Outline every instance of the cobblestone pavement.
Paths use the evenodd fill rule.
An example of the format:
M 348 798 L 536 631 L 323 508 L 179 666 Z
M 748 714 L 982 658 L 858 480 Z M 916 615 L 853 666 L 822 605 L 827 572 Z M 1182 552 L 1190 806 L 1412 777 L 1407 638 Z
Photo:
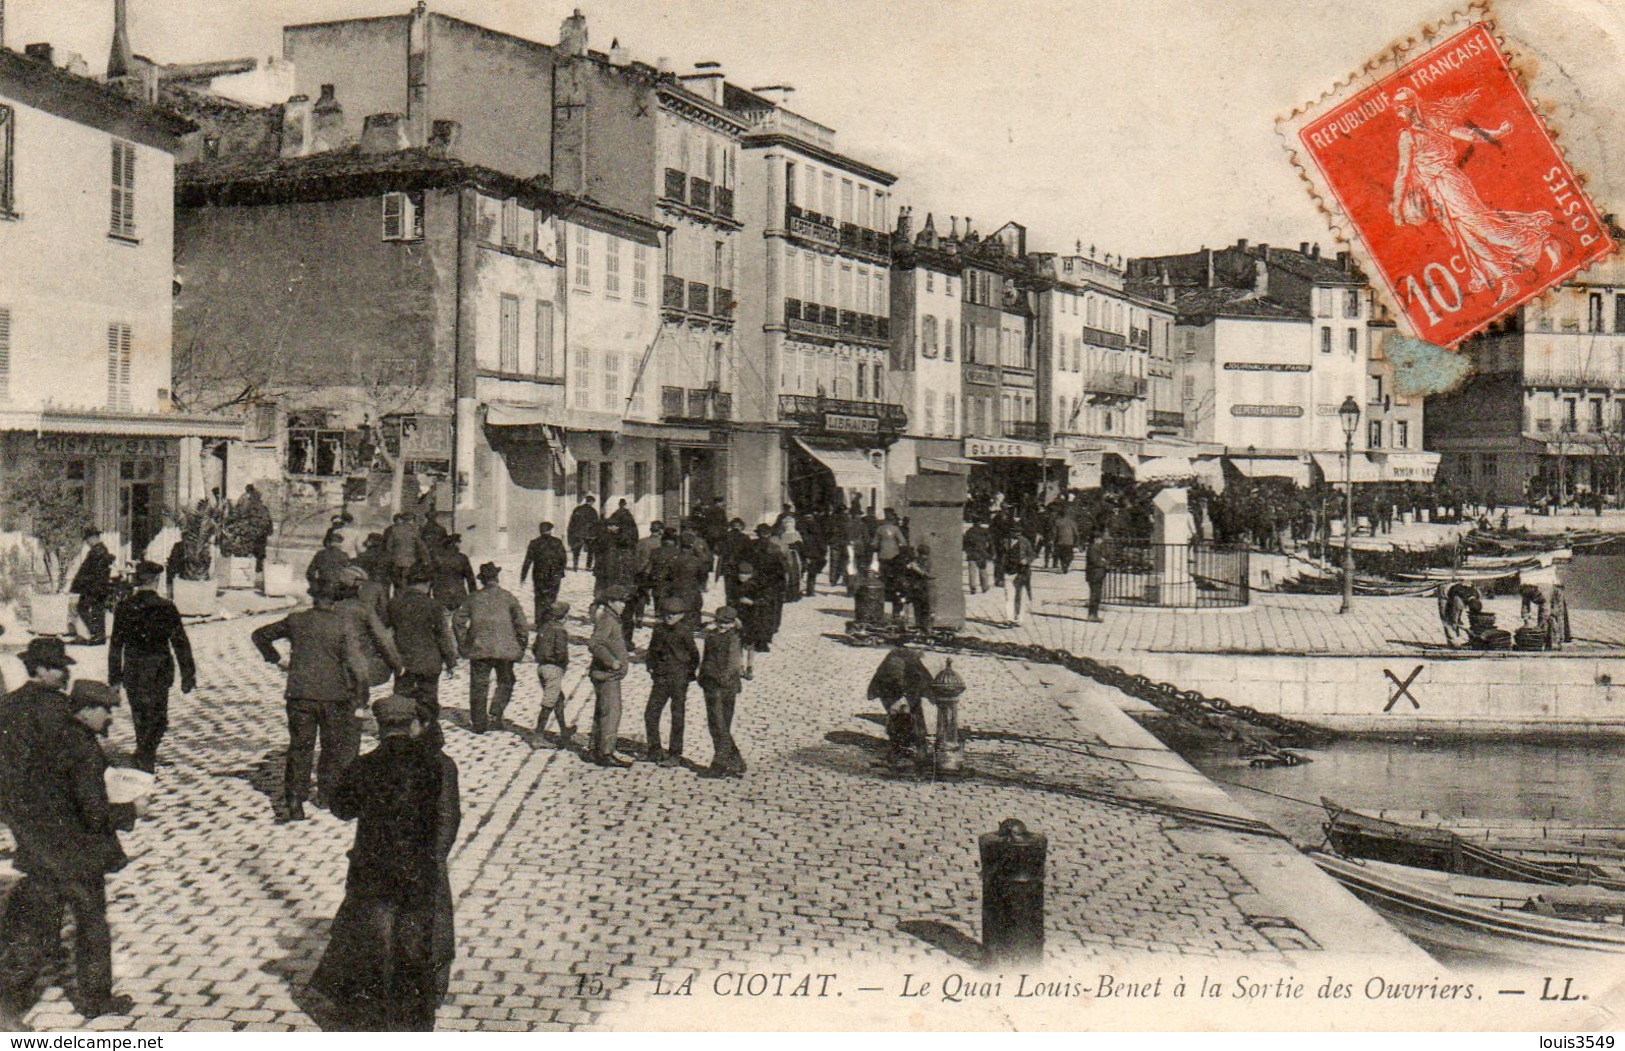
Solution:
M 1069 574 L 1038 568 L 1033 573 L 1034 613 L 1021 628 L 1004 626 L 1004 597 L 999 589 L 966 596 L 967 632 L 994 638 L 1010 638 L 1095 656 L 1136 652 L 1378 654 L 1445 652 L 1444 639 L 1434 596 L 1406 597 L 1355 596 L 1350 614 L 1339 615 L 1340 596 L 1253 592 L 1250 606 L 1232 609 L 1168 611 L 1106 606 L 1101 623 L 1087 622 L 1087 585 L 1080 566 Z M 1625 648 L 1625 616 L 1617 612 L 1577 610 L 1570 613 L 1576 643 L 1568 651 Z M 1513 596 L 1487 599 L 1485 608 L 1496 613 L 1501 626 L 1519 623 L 1519 600 Z
M 877 704 L 862 699 L 879 651 L 850 649 L 824 635 L 839 631 L 850 607 L 845 595 L 822 594 L 788 607 L 785 630 L 742 696 L 736 729 L 751 770 L 742 781 L 717 781 L 643 763 L 625 771 L 601 770 L 549 742 L 534 748 L 514 732 L 476 736 L 466 731 L 466 675 L 443 686 L 449 752 L 461 768 L 464 826 L 452 861 L 460 951 L 442 1028 L 503 1030 L 629 1026 L 648 1007 L 651 979 L 766 967 L 773 970 L 964 965 L 981 923 L 976 837 L 1011 815 L 1050 835 L 1047 930 L 1051 960 L 1083 960 L 1146 952 L 1278 962 L 1329 943 L 1370 914 L 1339 893 L 1297 923 L 1258 920 L 1307 912 L 1292 902 L 1312 873 L 1273 889 L 1243 874 L 1242 856 L 1262 851 L 1276 864 L 1305 864 L 1278 841 L 1203 830 L 1157 812 L 1101 802 L 1101 793 L 1169 799 L 1184 793 L 1164 771 L 1136 760 L 1161 754 L 1092 683 L 1053 690 L 1057 672 L 982 658 L 957 663 L 969 686 L 965 708 L 977 778 L 967 783 L 889 780 L 874 765 L 883 743 Z M 123 838 L 133 863 L 109 880 L 117 988 L 137 1000 L 134 1016 L 97 1018 L 88 1028 L 153 1030 L 312 1029 L 320 1009 L 303 990 L 339 901 L 352 828 L 315 809 L 308 823 L 276 824 L 285 731 L 278 671 L 260 661 L 246 637 L 260 617 L 202 625 L 193 631 L 202 685 L 190 698 L 176 694 L 151 816 Z M 62 990 L 65 961 L 28 1021 L 41 1029 L 81 1026 Z M 647 679 L 639 665 L 627 680 L 624 752 L 637 755 Z M 540 697 L 532 665 L 524 665 L 509 721 L 533 726 Z M 711 757 L 698 690 L 690 695 L 687 758 L 702 765 Z M 591 722 L 583 656 L 567 678 L 576 724 Z M 99 675 L 104 650 L 80 649 L 79 675 Z M 564 594 L 585 609 L 586 574 L 572 574 Z M 110 749 L 130 747 L 127 718 L 121 711 Z M 1128 724 L 1128 744 L 1106 741 Z M 749 1024 L 736 1015 L 709 1024 Z

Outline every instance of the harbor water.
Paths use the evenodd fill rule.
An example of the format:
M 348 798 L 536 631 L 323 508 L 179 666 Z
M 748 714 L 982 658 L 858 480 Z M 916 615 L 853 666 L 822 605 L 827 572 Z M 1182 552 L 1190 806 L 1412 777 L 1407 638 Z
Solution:
M 1369 812 L 1385 809 L 1435 812 L 1447 819 L 1495 820 L 1512 818 L 1568 824 L 1625 826 L 1625 738 L 1595 736 L 1551 739 L 1408 739 L 1344 738 L 1320 749 L 1302 751 L 1314 761 L 1296 766 L 1252 767 L 1233 742 L 1170 742 L 1184 758 L 1249 809 L 1302 845 L 1320 845 L 1324 812 L 1317 803 L 1323 795 L 1344 806 Z

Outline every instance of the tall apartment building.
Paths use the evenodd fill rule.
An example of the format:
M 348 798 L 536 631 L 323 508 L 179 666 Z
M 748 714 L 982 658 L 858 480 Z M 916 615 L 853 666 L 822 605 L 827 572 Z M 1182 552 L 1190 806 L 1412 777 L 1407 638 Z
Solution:
M 1617 500 L 1625 464 L 1625 264 L 1607 259 L 1592 266 L 1462 345 L 1458 351 L 1472 359 L 1473 371 L 1457 389 L 1425 399 L 1426 443 L 1440 456 L 1439 479 L 1506 504 L 1540 499 L 1569 501 L 1598 494 Z
M 171 510 L 190 503 L 216 480 L 207 474 L 212 444 L 242 435 L 241 422 L 198 413 L 175 399 L 171 381 L 174 167 L 187 121 L 57 65 L 50 45 L 31 45 L 26 54 L 0 49 L 0 282 L 0 481 L 35 469 L 68 482 L 87 519 L 109 534 L 109 544 L 127 557 L 141 557 Z
M 908 420 L 901 405 L 888 399 L 891 300 L 889 266 L 890 189 L 897 177 L 838 149 L 834 130 L 792 111 L 782 101 L 783 88 L 748 90 L 729 84 L 723 89 L 727 108 L 749 126 L 742 138 L 741 217 L 745 224 L 740 256 L 744 281 L 739 291 L 742 371 L 738 447 L 764 469 L 752 491 L 741 494 L 739 508 L 745 515 L 770 515 L 785 501 L 802 508 L 860 500 L 866 507 L 882 507 L 887 501 L 887 454 Z

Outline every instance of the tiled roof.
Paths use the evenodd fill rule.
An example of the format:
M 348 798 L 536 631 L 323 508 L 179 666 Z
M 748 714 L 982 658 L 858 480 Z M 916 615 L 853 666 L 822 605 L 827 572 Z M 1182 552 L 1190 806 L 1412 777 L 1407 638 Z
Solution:
M 1307 318 L 1307 314 L 1265 297 L 1260 297 L 1250 290 L 1223 288 L 1192 288 L 1178 291 L 1174 306 L 1180 323 L 1198 323 L 1214 317 L 1233 317 L 1290 320 L 1302 320 Z
M 479 169 L 460 160 L 421 147 L 381 153 L 362 152 L 358 147 L 324 151 L 300 157 L 255 154 L 229 156 L 198 161 L 177 166 L 176 186 L 192 188 L 213 185 L 255 183 L 294 183 L 355 177 L 413 173 L 440 174 L 451 176 L 476 174 Z
M 1268 262 L 1319 284 L 1363 284 L 1366 278 L 1357 265 L 1351 263 L 1347 269 L 1337 261 L 1336 257 L 1322 257 L 1305 254 L 1296 250 L 1273 247 L 1268 248 Z M 1255 248 L 1249 254 L 1259 254 Z

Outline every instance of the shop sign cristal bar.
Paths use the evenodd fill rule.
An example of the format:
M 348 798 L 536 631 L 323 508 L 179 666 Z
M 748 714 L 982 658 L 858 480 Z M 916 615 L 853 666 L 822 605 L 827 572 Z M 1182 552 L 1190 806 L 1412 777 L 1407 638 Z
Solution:
M 35 439 L 35 451 L 50 454 L 91 455 L 117 455 L 133 457 L 164 457 L 178 454 L 172 439 L 167 439 L 82 435 L 42 435 Z
M 826 413 L 824 417 L 824 429 L 829 432 L 867 434 L 879 433 L 879 421 L 877 417 L 857 416 L 833 413 Z

